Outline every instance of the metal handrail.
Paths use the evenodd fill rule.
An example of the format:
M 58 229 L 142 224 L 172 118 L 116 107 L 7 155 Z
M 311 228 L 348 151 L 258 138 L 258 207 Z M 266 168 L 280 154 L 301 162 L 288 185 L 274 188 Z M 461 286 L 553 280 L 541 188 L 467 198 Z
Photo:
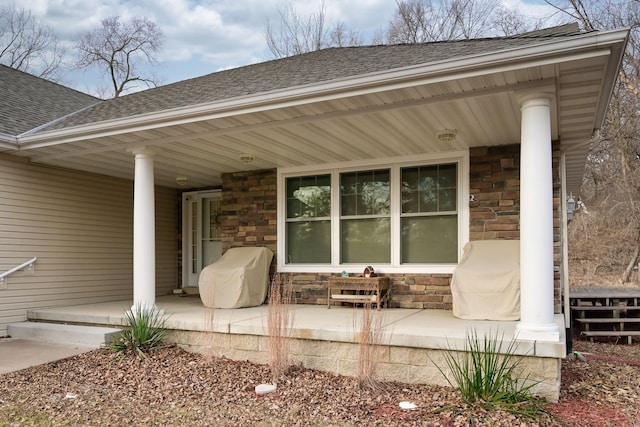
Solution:
M 30 267 L 37 261 L 37 257 L 33 257 L 33 258 L 9 270 L 3 273 L 0 273 L 0 283 L 3 283 L 5 278 L 13 273 L 22 269 L 26 267 Z

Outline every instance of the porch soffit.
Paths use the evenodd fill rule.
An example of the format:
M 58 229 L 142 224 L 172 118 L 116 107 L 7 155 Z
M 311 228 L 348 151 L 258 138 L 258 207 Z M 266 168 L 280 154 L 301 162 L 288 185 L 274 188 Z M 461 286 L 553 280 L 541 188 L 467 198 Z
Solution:
M 602 77 L 610 65 L 608 55 L 601 54 L 569 62 L 547 63 L 536 66 L 510 69 L 427 83 L 417 82 L 413 85 L 321 100 L 315 102 L 254 111 L 168 125 L 162 123 L 128 132 L 120 131 L 49 146 L 43 146 L 22 151 L 18 155 L 28 156 L 34 162 L 131 179 L 134 175 L 132 155 L 126 149 L 147 145 L 160 149 L 155 161 L 155 178 L 158 185 L 176 187 L 176 176 L 188 176 L 190 188 L 220 185 L 222 173 L 253 169 L 313 165 L 468 149 L 474 147 L 517 143 L 520 138 L 520 109 L 514 93 L 541 87 L 555 91 L 552 137 L 568 145 L 582 143 L 590 138 L 594 128 L 603 92 Z M 567 175 L 579 185 L 586 151 L 574 150 L 567 158 Z M 458 130 L 457 139 L 449 145 L 439 141 L 435 134 L 443 127 Z M 241 162 L 238 156 L 243 153 L 253 154 L 255 161 L 248 165 Z

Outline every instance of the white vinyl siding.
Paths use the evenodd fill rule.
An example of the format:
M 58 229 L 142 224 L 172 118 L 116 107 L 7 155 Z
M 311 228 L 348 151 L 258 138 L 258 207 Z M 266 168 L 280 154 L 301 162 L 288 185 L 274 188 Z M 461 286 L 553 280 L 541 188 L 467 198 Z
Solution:
M 32 272 L 19 271 L 6 278 L 0 286 L 0 337 L 6 335 L 6 324 L 25 320 L 26 309 L 41 307 L 83 304 L 97 302 L 131 299 L 133 291 L 132 276 L 133 181 L 36 165 L 5 155 L 0 155 L 0 272 L 4 272 L 34 257 L 39 257 Z M 174 189 L 156 188 L 156 202 L 157 294 L 166 294 L 176 286 L 176 271 L 177 195 Z

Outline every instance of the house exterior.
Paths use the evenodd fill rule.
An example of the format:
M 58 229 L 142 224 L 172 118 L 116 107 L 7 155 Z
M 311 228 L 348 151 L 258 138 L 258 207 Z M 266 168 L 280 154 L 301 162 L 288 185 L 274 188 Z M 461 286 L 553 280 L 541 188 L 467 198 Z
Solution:
M 0 64 L 0 274 L 36 257 L 31 268 L 26 267 L 0 280 L 0 337 L 7 336 L 7 324 L 25 321 L 27 308 L 72 305 L 127 299 L 132 297 L 133 212 L 132 181 L 89 172 L 32 163 L 29 159 L 15 155 L 16 136 L 36 129 L 40 126 L 102 101 L 95 98 L 16 70 Z M 178 219 L 178 203 L 175 189 L 158 187 L 155 198 L 160 206 L 156 221 L 158 228 L 156 239 L 158 266 L 156 283 L 158 294 L 169 293 L 176 285 L 176 234 Z
M 103 102 L 0 65 L 0 168 L 2 200 L 0 207 L 0 273 L 37 256 L 34 265 L 5 277 L 0 285 L 0 336 L 6 335 L 6 323 L 24 320 L 26 308 L 134 298 L 134 303 L 153 304 L 156 296 L 194 287 L 200 269 L 230 247 L 267 246 L 276 254 L 272 270 L 292 274 L 298 303 L 325 304 L 327 276 L 343 273 L 360 274 L 368 264 L 392 278 L 390 307 L 451 309 L 450 278 L 468 240 L 519 239 L 521 254 L 521 317 L 518 325 L 519 339 L 555 342 L 561 336 L 553 314 L 561 313 L 566 275 L 566 195 L 579 193 L 589 143 L 602 124 L 628 36 L 628 30 L 583 33 L 573 24 L 511 37 L 405 45 L 334 48 L 219 72 Z

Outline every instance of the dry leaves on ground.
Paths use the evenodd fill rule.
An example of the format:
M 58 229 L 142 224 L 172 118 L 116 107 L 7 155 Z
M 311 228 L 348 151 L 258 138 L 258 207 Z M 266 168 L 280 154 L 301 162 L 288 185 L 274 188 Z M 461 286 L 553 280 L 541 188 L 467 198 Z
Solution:
M 584 341 L 574 341 L 574 350 L 580 353 L 586 361 L 575 358 L 567 358 L 563 363 L 561 396 L 558 404 L 549 405 L 550 412 L 563 420 L 567 425 L 584 427 L 615 426 L 640 426 L 640 410 L 637 403 L 640 396 L 640 349 L 638 345 L 595 343 Z
M 549 413 L 533 420 L 499 411 L 472 410 L 462 402 L 457 392 L 449 388 L 391 383 L 376 391 L 360 390 L 355 379 L 296 367 L 273 394 L 257 395 L 254 390 L 256 385 L 270 380 L 268 367 L 244 362 L 208 358 L 186 352 L 174 347 L 153 351 L 148 359 L 132 357 L 123 359 L 105 350 L 99 350 L 61 361 L 0 376 L 0 426 L 26 426 L 70 425 L 94 426 L 134 424 L 139 425 L 173 425 L 260 426 L 283 425 L 352 426 L 523 426 L 634 425 L 639 417 L 633 401 L 638 398 L 639 354 L 632 352 L 622 361 L 606 359 L 615 355 L 618 348 L 634 348 L 637 352 L 638 346 L 617 346 L 600 351 L 598 345 L 586 344 L 587 362 L 566 360 L 563 364 L 564 384 L 560 403 L 547 406 Z M 415 402 L 417 410 L 401 410 L 398 404 L 403 401 Z

